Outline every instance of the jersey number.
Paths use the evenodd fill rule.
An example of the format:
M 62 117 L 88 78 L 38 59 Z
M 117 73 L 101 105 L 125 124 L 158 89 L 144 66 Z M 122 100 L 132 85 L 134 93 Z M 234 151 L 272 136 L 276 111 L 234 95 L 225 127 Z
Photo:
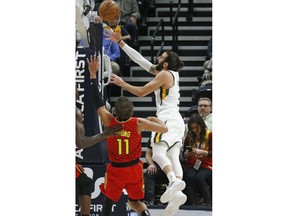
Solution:
M 123 147 L 122 149 L 123 143 L 125 146 L 125 153 L 126 155 L 129 154 L 129 141 L 130 140 L 126 139 L 121 140 L 123 139 L 117 139 L 118 145 L 118 151 L 119 155 L 122 155 L 123 153 L 122 151 Z M 124 140 L 124 143 L 123 142 Z

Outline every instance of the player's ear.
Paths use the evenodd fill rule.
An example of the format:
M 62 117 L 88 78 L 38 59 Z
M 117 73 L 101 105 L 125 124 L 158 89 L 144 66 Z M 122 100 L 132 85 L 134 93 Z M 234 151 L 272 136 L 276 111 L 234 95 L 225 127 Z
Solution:
M 168 62 L 164 62 L 163 65 L 164 68 L 168 68 L 169 64 Z

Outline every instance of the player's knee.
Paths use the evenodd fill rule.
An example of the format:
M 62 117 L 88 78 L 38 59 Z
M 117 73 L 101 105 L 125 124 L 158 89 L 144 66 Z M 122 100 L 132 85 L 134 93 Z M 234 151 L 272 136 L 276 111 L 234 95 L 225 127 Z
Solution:
M 158 147 L 153 147 L 153 152 L 152 159 L 159 164 L 159 162 L 163 159 L 163 155 L 166 155 L 166 151 L 165 146 L 161 147 L 162 146 L 156 146 Z M 157 145 L 159 144 L 154 144 Z M 161 143 L 160 145 L 162 145 Z

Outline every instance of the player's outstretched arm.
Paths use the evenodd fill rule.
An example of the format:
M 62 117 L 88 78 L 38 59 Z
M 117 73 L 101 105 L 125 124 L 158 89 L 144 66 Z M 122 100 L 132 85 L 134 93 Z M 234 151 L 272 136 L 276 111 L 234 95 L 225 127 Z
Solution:
M 168 128 L 163 121 L 162 121 L 156 117 L 149 117 L 146 119 L 142 118 L 138 118 L 138 132 L 141 133 L 141 131 L 145 130 L 150 131 L 164 133 L 168 131 Z
M 81 149 L 90 147 L 104 140 L 105 138 L 116 135 L 116 132 L 122 129 L 122 125 L 118 125 L 110 128 L 106 128 L 104 132 L 93 136 L 85 136 L 85 131 L 84 126 L 82 122 L 82 116 L 81 112 L 77 107 L 76 110 L 76 144 L 77 148 Z
M 141 55 L 140 53 L 131 47 L 122 40 L 120 35 L 112 31 L 106 31 L 108 32 L 104 34 L 107 36 L 107 40 L 110 40 L 118 44 L 123 50 L 131 59 L 145 70 L 150 73 L 154 75 L 158 74 L 157 73 L 156 69 L 155 71 L 155 66 Z

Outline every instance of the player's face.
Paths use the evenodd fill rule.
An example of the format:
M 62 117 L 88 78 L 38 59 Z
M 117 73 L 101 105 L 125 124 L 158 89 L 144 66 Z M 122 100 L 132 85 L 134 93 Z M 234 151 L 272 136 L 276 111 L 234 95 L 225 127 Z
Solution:
M 165 52 L 163 53 L 161 54 L 163 55 L 158 56 L 157 60 L 158 64 L 160 63 L 164 63 L 166 59 L 168 56 L 169 55 Z
M 158 56 L 157 60 L 158 64 L 157 63 L 156 70 L 158 70 L 159 71 L 163 69 L 163 65 L 166 61 L 166 59 L 168 55 L 165 51 L 162 55 Z

